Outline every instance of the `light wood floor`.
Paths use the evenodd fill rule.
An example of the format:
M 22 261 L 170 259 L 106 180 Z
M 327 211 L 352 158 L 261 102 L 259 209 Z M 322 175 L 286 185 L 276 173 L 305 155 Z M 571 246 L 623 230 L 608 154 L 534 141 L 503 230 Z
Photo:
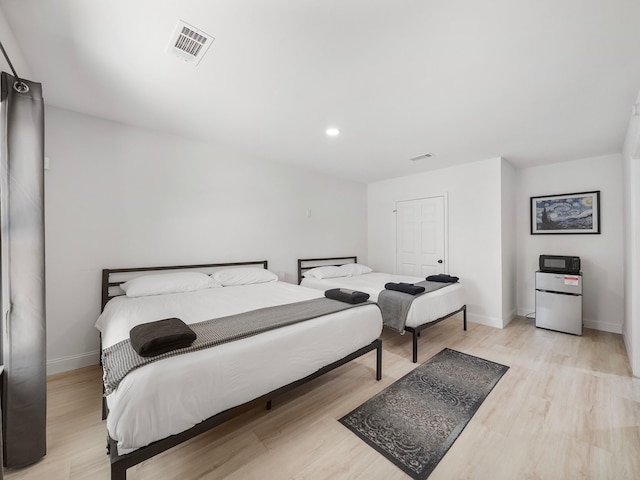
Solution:
M 587 329 L 583 337 L 536 329 L 532 321 L 519 317 L 503 330 L 472 324 L 465 333 L 458 319 L 449 319 L 423 332 L 419 349 L 420 363 L 447 347 L 511 366 L 429 478 L 433 480 L 468 479 L 512 480 L 517 479 L 640 479 L 640 379 L 632 378 L 621 336 Z M 174 479 L 184 480 L 203 479 L 247 480 L 290 479 L 408 479 L 400 470 L 342 426 L 337 419 L 415 367 L 410 361 L 411 337 L 384 332 L 383 379 L 376 383 L 374 376 L 375 355 L 371 353 L 275 400 L 272 411 L 256 408 L 211 431 L 129 470 L 129 480 Z M 5 478 L 12 480 L 109 479 L 109 464 L 105 449 L 106 426 L 100 419 L 101 371 L 97 366 L 49 377 L 48 393 L 48 454 L 40 463 L 25 469 L 5 472 Z

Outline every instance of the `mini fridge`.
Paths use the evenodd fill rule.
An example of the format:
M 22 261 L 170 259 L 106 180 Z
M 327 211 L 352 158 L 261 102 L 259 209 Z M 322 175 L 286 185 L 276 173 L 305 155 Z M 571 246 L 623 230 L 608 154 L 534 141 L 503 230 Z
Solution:
M 537 327 L 578 335 L 582 335 L 583 326 L 582 311 L 582 298 L 583 278 L 581 273 L 572 274 L 564 273 L 552 273 L 537 271 L 535 275 L 535 302 L 536 306 L 535 315 L 535 322 Z

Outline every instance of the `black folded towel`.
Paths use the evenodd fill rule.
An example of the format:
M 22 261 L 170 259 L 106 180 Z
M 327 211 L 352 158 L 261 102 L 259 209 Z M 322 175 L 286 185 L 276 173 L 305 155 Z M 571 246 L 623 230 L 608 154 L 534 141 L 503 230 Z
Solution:
M 364 292 L 349 289 L 341 288 L 336 288 L 325 291 L 325 295 L 327 298 L 336 300 L 352 304 L 356 304 L 364 302 L 369 299 L 370 295 Z
M 390 282 L 390 283 L 385 284 L 385 289 L 397 291 L 414 295 L 425 292 L 425 287 L 403 282 L 397 283 Z
M 138 325 L 134 327 L 130 330 L 130 338 L 132 346 L 139 355 L 146 357 L 156 356 L 176 349 L 188 347 L 196 340 L 196 333 L 187 325 L 181 320 L 177 318 L 168 318 L 160 320 Z
M 459 277 L 447 275 L 448 274 L 439 274 L 435 275 L 431 275 L 426 277 L 426 281 L 430 281 L 448 283 L 454 283 L 458 282 L 459 278 Z

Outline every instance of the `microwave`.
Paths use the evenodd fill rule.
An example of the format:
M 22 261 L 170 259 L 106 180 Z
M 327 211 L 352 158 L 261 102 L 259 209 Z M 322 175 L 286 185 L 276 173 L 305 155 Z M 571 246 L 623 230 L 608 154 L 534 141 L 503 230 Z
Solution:
M 562 273 L 568 273 L 573 274 L 580 273 L 581 267 L 581 262 L 580 257 L 574 256 L 544 255 L 539 255 L 539 268 L 541 272 Z

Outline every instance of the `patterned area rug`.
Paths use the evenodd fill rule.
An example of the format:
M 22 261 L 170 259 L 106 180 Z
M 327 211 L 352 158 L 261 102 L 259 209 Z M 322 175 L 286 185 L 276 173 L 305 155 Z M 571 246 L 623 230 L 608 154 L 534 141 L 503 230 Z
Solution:
M 424 480 L 429 476 L 485 399 L 509 367 L 446 348 L 339 420 L 339 421 L 415 480 Z

